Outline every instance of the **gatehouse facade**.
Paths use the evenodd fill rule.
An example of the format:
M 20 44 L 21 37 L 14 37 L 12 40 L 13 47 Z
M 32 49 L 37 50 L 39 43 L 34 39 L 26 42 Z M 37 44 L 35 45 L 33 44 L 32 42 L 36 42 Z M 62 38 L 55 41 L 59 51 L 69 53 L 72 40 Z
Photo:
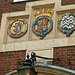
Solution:
M 59 58 L 59 62 L 58 60 L 45 60 L 37 58 L 37 62 L 41 63 L 45 63 L 49 65 L 55 65 L 59 66 L 73 70 L 75 70 L 75 4 L 68 5 L 64 5 L 64 6 L 60 3 L 62 3 L 62 0 L 41 0 L 37 1 L 29 1 L 25 2 L 25 9 L 23 11 L 19 11 L 7 13 L 3 13 L 2 15 L 0 35 L 0 52 L 2 55 L 1 63 L 4 63 L 3 59 L 7 59 L 11 59 L 9 60 L 5 60 L 12 64 L 12 63 L 16 63 L 11 66 L 8 71 L 9 72 L 4 72 L 6 73 L 10 72 L 14 70 L 19 67 L 19 66 L 18 62 L 26 59 L 26 57 L 27 53 L 31 54 L 31 52 L 35 52 L 36 54 L 44 57 L 53 58 Z M 11 68 L 16 64 L 18 65 L 12 69 Z M 15 2 L 15 4 L 17 3 L 16 1 L 13 1 L 12 5 Z M 61 74 L 62 73 L 58 74 L 61 75 Z M 69 75 L 71 74 L 66 74 Z M 16 60 L 17 58 L 17 62 Z M 20 66 L 22 66 L 21 64 Z M 42 73 L 41 75 L 43 75 Z M 6 63 L 7 65 L 7 62 Z M 2 74 L 2 71 L 1 72 Z

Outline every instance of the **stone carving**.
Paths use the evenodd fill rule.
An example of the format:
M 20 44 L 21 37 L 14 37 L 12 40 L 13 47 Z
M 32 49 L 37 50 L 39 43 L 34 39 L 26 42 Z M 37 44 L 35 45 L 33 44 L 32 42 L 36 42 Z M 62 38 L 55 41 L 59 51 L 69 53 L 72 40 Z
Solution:
M 13 21 L 10 25 L 9 23 L 8 29 L 8 33 L 10 37 L 15 38 L 20 38 L 21 37 L 27 32 L 28 28 L 28 23 L 25 21 L 27 20 L 20 19 Z
M 58 28 L 61 32 L 65 33 L 67 37 L 71 35 L 75 29 L 75 15 L 72 13 L 67 13 L 60 18 L 59 19 L 58 24 Z
M 53 11 L 49 9 L 41 9 L 37 11 L 34 15 L 35 16 L 35 20 L 33 24 L 32 25 L 32 29 L 33 33 L 40 37 L 40 39 L 42 39 L 52 30 L 53 26 L 53 20 L 52 19 Z

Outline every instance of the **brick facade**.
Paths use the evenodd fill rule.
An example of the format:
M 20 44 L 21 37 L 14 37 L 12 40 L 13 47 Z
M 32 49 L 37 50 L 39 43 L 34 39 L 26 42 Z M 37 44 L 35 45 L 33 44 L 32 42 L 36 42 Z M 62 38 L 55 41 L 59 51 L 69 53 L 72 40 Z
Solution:
M 54 61 L 54 65 L 62 66 L 63 67 L 75 70 L 75 46 L 70 46 L 72 47 L 62 47 L 54 48 L 54 58 L 59 58 L 59 61 L 57 60 Z M 69 63 L 70 60 L 70 65 Z M 70 58 L 70 59 L 69 60 L 69 58 Z
M 1 25 L 1 21 L 2 13 L 6 13 L 10 12 L 21 11 L 25 10 L 25 2 L 17 3 L 12 4 L 13 0 L 0 0 L 0 23 Z M 75 4 L 75 0 L 64 0 L 60 1 L 63 2 L 60 4 L 64 5 Z
M 1 25 L 1 21 L 2 13 L 6 13 L 10 12 L 21 11 L 25 10 L 25 2 L 17 3 L 13 3 L 15 4 L 11 3 L 14 1 L 12 0 L 0 0 L 0 23 Z
M 18 62 L 26 59 L 25 58 L 26 51 L 13 51 L 11 52 L 0 52 L 0 75 L 4 75 L 4 74 L 12 71 L 21 66 L 23 65 L 19 65 Z M 54 48 L 54 58 L 60 58 L 60 61 L 56 61 L 55 59 L 54 64 L 55 65 L 56 65 L 64 67 L 75 70 L 75 46 L 71 47 L 68 47 Z M 12 0 L 0 0 L 0 25 L 1 23 L 2 13 L 6 13 L 10 12 L 21 11 L 25 10 L 25 2 L 18 3 L 12 4 L 10 4 L 14 1 Z M 62 3 L 60 4 L 64 5 L 75 4 L 75 0 L 62 0 Z M 64 58 L 70 58 L 70 65 L 68 62 L 69 60 Z
M 68 5 L 75 4 L 75 0 L 62 0 L 62 5 Z
M 0 75 L 3 75 L 17 69 L 17 68 L 23 66 L 21 65 L 17 62 L 25 60 L 26 51 L 13 51 L 11 52 L 0 52 Z

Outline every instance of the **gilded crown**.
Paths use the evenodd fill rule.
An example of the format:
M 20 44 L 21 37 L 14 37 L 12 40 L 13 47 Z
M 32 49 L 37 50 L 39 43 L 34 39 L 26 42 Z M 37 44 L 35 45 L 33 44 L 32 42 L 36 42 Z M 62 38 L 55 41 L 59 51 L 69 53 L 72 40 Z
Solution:
M 50 16 L 52 18 L 53 13 L 54 13 L 51 9 L 47 8 L 38 10 L 37 11 L 34 15 L 35 19 L 36 18 L 42 15 Z

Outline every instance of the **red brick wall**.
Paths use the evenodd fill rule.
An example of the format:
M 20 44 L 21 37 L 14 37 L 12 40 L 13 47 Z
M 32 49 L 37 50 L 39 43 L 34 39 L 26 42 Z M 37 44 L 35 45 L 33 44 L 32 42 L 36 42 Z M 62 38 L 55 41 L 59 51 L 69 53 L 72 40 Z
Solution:
M 54 65 L 62 66 L 63 67 L 75 70 L 75 46 L 71 46 L 73 47 L 64 47 L 54 48 L 54 58 L 60 58 L 60 60 L 59 61 L 55 60 L 54 63 Z M 68 64 L 69 59 L 64 59 L 66 58 L 70 58 L 70 64 Z
M 3 75 L 12 71 L 18 68 L 19 67 L 23 66 L 21 65 L 17 62 L 25 60 L 26 51 L 14 51 L 12 52 L 0 52 L 0 75 Z
M 62 5 L 66 5 L 75 4 L 75 0 L 62 0 Z
M 21 11 L 25 10 L 25 2 L 18 3 L 12 4 L 10 4 L 14 1 L 13 0 L 9 0 L 5 1 L 6 0 L 0 0 L 0 23 L 1 25 L 1 21 L 2 13 L 12 12 L 17 11 Z

